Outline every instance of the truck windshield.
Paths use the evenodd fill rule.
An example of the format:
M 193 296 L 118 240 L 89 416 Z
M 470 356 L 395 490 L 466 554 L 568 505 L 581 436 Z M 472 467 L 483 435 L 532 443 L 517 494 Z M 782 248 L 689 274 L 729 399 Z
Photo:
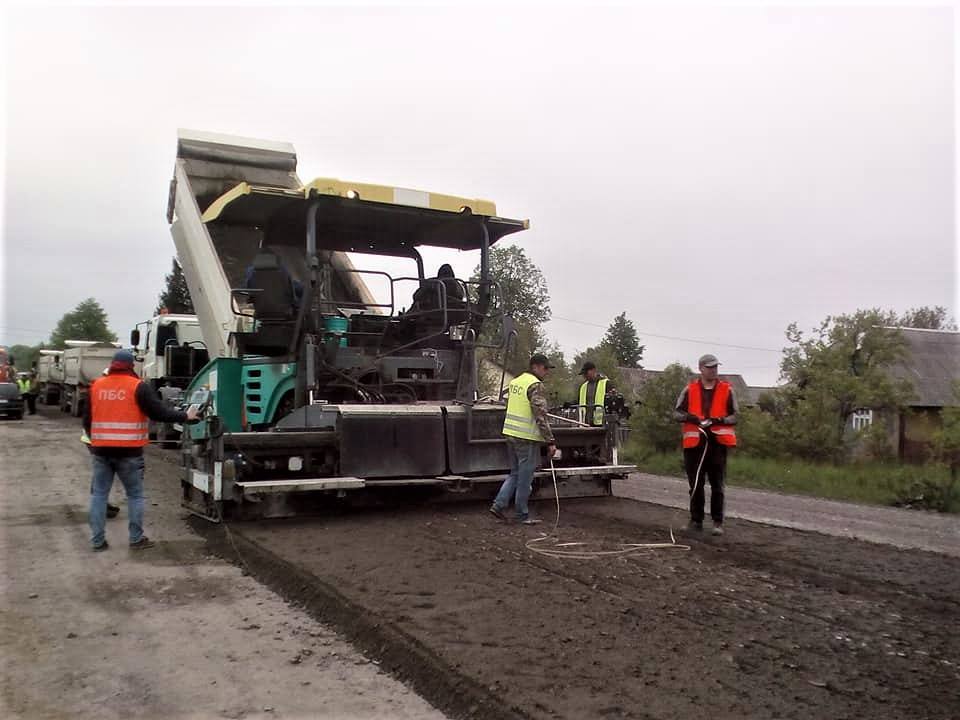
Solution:
M 157 329 L 155 353 L 158 357 L 164 355 L 165 348 L 170 340 L 174 345 L 178 344 L 177 322 L 171 322 L 166 324 L 160 324 Z

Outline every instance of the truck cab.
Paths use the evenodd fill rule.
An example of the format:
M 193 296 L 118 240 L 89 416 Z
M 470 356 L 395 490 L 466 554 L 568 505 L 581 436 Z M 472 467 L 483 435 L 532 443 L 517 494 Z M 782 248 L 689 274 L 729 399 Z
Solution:
M 137 370 L 142 379 L 158 390 L 166 386 L 183 389 L 209 359 L 197 316 L 187 314 L 159 314 L 146 321 L 139 323 L 131 333 L 131 343 L 137 358 Z

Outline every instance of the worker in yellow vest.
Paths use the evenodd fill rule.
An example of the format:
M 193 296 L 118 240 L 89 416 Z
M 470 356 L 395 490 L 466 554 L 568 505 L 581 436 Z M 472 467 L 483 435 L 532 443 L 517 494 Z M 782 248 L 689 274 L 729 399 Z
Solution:
M 510 465 L 510 470 L 489 510 L 497 519 L 506 520 L 505 510 L 514 502 L 517 519 L 522 523 L 532 525 L 541 521 L 529 518 L 528 501 L 542 445 L 546 444 L 548 457 L 552 458 L 556 451 L 554 436 L 547 417 L 548 405 L 543 383 L 553 366 L 544 354 L 535 354 L 530 359 L 528 372 L 523 373 L 509 384 L 506 412 L 502 432 L 506 439 Z
M 718 360 L 713 354 L 705 354 L 699 360 L 700 378 L 689 383 L 679 395 L 673 417 L 682 424 L 682 441 L 684 462 L 690 489 L 690 523 L 688 527 L 691 531 L 701 531 L 703 527 L 705 496 L 704 484 L 707 480 L 711 487 L 710 509 L 714 535 L 723 535 L 725 473 L 728 448 L 736 446 L 735 424 L 738 418 L 738 406 L 730 383 L 718 379 Z
M 590 360 L 583 364 L 579 374 L 585 378 L 579 390 L 579 418 L 580 422 L 595 426 L 602 426 L 604 422 L 604 409 L 608 387 L 608 379 L 599 373 L 595 364 Z
M 28 410 L 28 414 L 32 415 L 36 414 L 36 402 L 39 391 L 39 384 L 35 372 L 31 371 L 22 374 L 22 377 L 18 377 L 17 383 L 21 393 L 27 405 Z

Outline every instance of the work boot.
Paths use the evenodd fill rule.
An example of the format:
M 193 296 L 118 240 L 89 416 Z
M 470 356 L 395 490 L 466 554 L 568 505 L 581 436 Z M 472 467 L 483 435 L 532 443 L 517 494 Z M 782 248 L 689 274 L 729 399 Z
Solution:
M 702 521 L 695 521 L 691 520 L 686 527 L 689 532 L 702 532 L 703 528 L 703 524 Z
M 106 550 L 110 547 L 106 540 L 101 544 L 92 548 L 93 552 L 101 552 Z
M 489 509 L 489 512 L 499 520 L 506 521 L 507 519 L 503 512 L 495 506 L 492 505 Z
M 106 515 L 107 519 L 116 517 L 120 511 L 119 507 L 108 503 L 107 506 Z
M 134 543 L 130 543 L 129 547 L 134 550 L 146 549 L 154 547 L 156 543 L 144 535 L 140 540 Z
M 722 536 L 724 533 L 722 523 L 715 523 L 712 530 L 712 535 L 717 536 Z

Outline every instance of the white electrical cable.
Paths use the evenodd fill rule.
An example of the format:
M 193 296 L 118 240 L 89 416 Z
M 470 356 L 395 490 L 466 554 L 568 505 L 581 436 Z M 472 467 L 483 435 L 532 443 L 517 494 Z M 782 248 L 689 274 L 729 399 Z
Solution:
M 671 543 L 619 543 L 619 549 L 611 550 L 591 550 L 587 549 L 573 550 L 559 549 L 576 546 L 581 547 L 587 544 L 580 542 L 570 542 L 560 543 L 558 530 L 559 526 L 560 508 L 558 485 L 554 464 L 551 456 L 550 465 L 556 500 L 556 517 L 552 534 L 542 533 L 540 537 L 532 539 L 525 544 L 527 549 L 538 554 L 559 559 L 570 559 L 593 560 L 609 557 L 623 556 L 643 550 L 660 549 L 675 549 L 690 550 L 690 546 L 676 543 L 672 527 L 670 531 Z M 554 538 L 556 542 L 551 547 L 542 547 L 535 545 L 550 538 Z
M 693 496 L 701 483 L 701 472 L 709 447 L 709 437 L 705 429 L 698 425 L 699 432 L 704 435 L 704 450 L 697 468 L 694 487 L 690 491 L 690 496 Z

